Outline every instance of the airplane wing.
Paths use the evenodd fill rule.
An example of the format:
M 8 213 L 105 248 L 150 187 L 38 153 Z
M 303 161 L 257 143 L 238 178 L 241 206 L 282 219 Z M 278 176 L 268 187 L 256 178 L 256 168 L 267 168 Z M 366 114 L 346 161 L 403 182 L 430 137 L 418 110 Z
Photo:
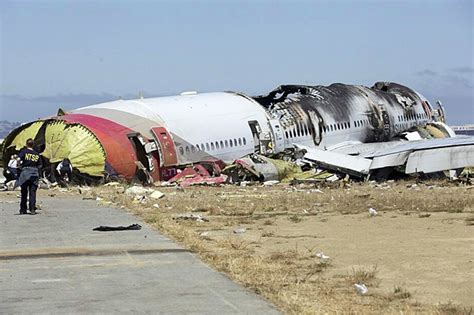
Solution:
M 430 173 L 467 167 L 474 166 L 474 137 L 460 136 L 450 138 L 410 141 L 392 141 L 387 143 L 384 148 L 380 149 L 380 143 L 352 144 L 348 144 L 337 148 L 332 151 L 311 148 L 300 145 L 295 145 L 296 149 L 306 151 L 303 157 L 304 161 L 320 165 L 333 170 L 346 172 L 358 176 L 368 175 L 371 171 L 383 168 L 392 167 L 404 167 L 406 174 L 419 173 Z

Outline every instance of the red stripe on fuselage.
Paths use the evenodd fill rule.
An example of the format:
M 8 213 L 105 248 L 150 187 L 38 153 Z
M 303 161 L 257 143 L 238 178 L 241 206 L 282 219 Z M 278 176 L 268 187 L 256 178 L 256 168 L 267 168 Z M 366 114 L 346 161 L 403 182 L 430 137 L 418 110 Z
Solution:
M 98 139 L 101 143 L 106 153 L 106 160 L 115 171 L 126 179 L 131 180 L 135 174 L 136 170 L 135 162 L 137 158 L 133 147 L 127 136 L 132 130 L 124 126 L 103 118 L 85 114 L 68 114 L 63 116 L 57 117 L 70 123 L 80 123 L 89 129 Z

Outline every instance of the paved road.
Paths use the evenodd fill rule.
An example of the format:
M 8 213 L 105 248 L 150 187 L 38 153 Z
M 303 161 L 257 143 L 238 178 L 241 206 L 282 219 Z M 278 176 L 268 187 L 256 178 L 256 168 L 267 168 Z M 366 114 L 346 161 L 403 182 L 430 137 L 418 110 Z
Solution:
M 201 262 L 193 255 L 157 232 L 150 229 L 138 218 L 122 210 L 97 206 L 96 202 L 74 198 L 50 199 L 43 200 L 43 210 L 36 216 L 18 216 L 18 198 L 0 193 L 0 314 L 39 313 L 63 314 L 68 313 L 132 313 L 175 314 L 275 314 L 279 313 L 271 305 Z M 96 232 L 91 229 L 100 225 L 128 225 L 136 222 L 143 226 L 142 230 L 133 231 Z

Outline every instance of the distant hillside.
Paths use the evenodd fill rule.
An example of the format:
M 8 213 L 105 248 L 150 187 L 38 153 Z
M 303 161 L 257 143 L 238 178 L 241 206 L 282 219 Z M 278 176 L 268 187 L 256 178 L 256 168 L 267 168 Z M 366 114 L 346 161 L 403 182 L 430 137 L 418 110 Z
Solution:
M 0 139 L 4 139 L 11 131 L 20 125 L 21 124 L 17 122 L 1 121 L 0 122 Z

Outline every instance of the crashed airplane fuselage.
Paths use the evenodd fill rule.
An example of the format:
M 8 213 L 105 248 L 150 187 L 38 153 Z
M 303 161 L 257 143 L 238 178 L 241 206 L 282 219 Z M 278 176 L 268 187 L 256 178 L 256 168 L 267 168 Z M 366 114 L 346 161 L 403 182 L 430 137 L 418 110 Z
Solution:
M 120 100 L 84 107 L 68 112 L 59 111 L 58 115 L 23 125 L 15 130 L 4 140 L 4 161 L 8 161 L 10 155 L 19 151 L 28 137 L 36 140 L 37 148 L 51 165 L 69 157 L 77 173 L 94 178 L 117 176 L 129 180 L 142 176 L 141 180 L 166 180 L 175 174 L 177 167 L 205 161 L 219 161 L 229 162 L 251 153 L 271 155 L 293 150 L 295 145 L 330 150 L 344 144 L 378 143 L 395 140 L 405 132 L 421 127 L 428 137 L 454 137 L 452 130 L 439 120 L 444 116 L 442 109 L 434 110 L 426 99 L 411 89 L 395 83 L 377 83 L 372 87 L 338 84 L 327 86 L 309 86 L 289 85 L 281 86 L 264 96 L 251 97 L 235 92 L 201 93 L 189 92 L 176 96 L 130 100 Z

